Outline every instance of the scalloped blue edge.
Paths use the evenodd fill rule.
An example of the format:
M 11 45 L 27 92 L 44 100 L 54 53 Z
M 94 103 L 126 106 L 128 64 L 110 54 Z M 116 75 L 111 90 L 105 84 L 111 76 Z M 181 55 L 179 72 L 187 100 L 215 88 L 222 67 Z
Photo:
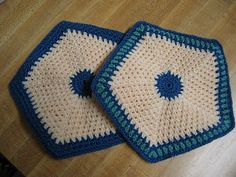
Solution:
M 119 132 L 113 133 L 112 132 L 108 135 L 98 137 L 90 138 L 88 136 L 87 140 L 83 139 L 79 141 L 62 144 L 61 143 L 57 144 L 55 142 L 51 137 L 47 130 L 43 126 L 40 122 L 40 120 L 34 110 L 33 106 L 25 89 L 22 83 L 30 70 L 32 65 L 44 54 L 50 50 L 50 49 L 68 29 L 75 30 L 83 32 L 94 35 L 103 39 L 109 40 L 115 43 L 119 42 L 124 35 L 120 32 L 90 25 L 63 21 L 56 25 L 40 43 L 33 51 L 28 57 L 9 84 L 9 89 L 12 96 L 20 110 L 36 134 L 39 139 L 45 147 L 48 152 L 54 157 L 60 159 L 82 154 L 99 150 L 107 148 L 121 143 L 124 141 Z
M 181 33 L 165 29 L 162 28 L 143 21 L 139 21 L 132 27 L 109 57 L 93 80 L 92 85 L 92 91 L 94 92 L 95 96 L 102 106 L 112 119 L 118 129 L 126 140 L 143 159 L 149 162 L 153 163 L 178 155 L 192 150 L 223 136 L 232 130 L 235 125 L 233 111 L 227 63 L 225 57 L 221 44 L 217 41 L 213 39 L 207 39 L 200 37 Z M 214 52 L 218 64 L 217 65 L 219 74 L 218 101 L 220 116 L 220 124 L 202 132 L 197 131 L 196 135 L 192 134 L 191 136 L 186 135 L 186 137 L 179 140 L 174 139 L 173 141 L 169 140 L 169 142 L 162 145 L 158 144 L 156 146 L 149 147 L 149 143 L 146 143 L 146 138 L 142 138 L 141 133 L 138 133 L 138 131 L 130 121 L 122 106 L 118 104 L 118 98 L 113 94 L 108 82 L 113 80 L 110 78 L 115 75 L 113 71 L 118 71 L 118 67 L 123 60 L 124 56 L 131 50 L 147 31 L 151 33 L 155 33 L 163 38 L 164 36 L 176 44 L 187 46 L 191 48 Z

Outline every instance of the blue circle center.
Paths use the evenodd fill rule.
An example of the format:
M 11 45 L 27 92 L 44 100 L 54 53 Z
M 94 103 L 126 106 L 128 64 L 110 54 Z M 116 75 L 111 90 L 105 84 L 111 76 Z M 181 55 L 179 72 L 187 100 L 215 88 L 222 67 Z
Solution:
M 89 70 L 85 70 L 87 69 L 81 71 L 81 70 L 71 77 L 71 81 L 70 86 L 71 84 L 71 89 L 74 93 L 80 95 L 78 96 L 87 97 L 91 97 L 92 93 L 91 88 L 91 84 L 93 79 L 95 75 Z
M 155 86 L 156 86 L 157 91 L 160 95 L 160 97 L 162 97 L 170 101 L 171 100 L 175 99 L 181 95 L 183 90 L 183 84 L 179 75 L 172 73 L 170 72 L 172 71 L 168 71 L 160 74 L 155 78 L 156 82 Z

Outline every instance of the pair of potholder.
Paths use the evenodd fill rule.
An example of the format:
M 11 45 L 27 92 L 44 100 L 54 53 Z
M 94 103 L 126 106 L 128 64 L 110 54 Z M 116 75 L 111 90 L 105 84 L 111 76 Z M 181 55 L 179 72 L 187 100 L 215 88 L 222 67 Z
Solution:
M 145 22 L 138 22 L 125 34 L 115 31 L 90 25 L 62 21 L 56 26 L 31 53 L 10 83 L 10 91 L 15 101 L 34 130 L 46 148 L 54 157 L 63 158 L 103 149 L 126 141 L 131 145 L 136 152 L 149 162 L 156 162 L 194 149 L 224 135 L 234 128 L 234 120 L 227 64 L 222 47 L 216 40 L 208 39 L 167 30 Z

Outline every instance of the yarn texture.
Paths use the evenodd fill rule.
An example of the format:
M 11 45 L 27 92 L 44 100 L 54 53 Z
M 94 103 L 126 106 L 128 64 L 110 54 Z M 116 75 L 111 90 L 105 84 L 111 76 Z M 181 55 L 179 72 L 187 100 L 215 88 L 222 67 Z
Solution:
M 90 25 L 67 22 L 64 21 L 58 24 L 34 50 L 23 65 L 10 83 L 10 90 L 14 99 L 23 112 L 25 117 L 47 149 L 55 158 L 63 158 L 84 153 L 106 148 L 124 142 L 109 119 L 92 96 L 90 85 L 96 73 L 96 71 L 101 65 L 104 59 L 114 48 L 122 37 L 122 33 Z
M 146 160 L 150 162 L 156 162 L 192 150 L 226 134 L 234 128 L 234 121 L 227 64 L 222 48 L 218 41 L 180 33 L 164 29 L 154 25 L 144 22 L 137 22 L 126 35 L 122 41 L 112 53 L 99 72 L 95 77 L 92 84 L 92 90 L 95 94 L 97 99 L 112 119 L 118 129 L 133 148 Z

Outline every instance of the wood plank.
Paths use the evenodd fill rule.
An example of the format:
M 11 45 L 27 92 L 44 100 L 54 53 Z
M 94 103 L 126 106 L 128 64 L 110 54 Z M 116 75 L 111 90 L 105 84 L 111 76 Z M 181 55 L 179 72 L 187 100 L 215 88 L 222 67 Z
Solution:
M 36 137 L 30 137 L 25 143 L 17 152 L 11 159 L 9 159 L 11 163 L 12 163 L 26 176 L 28 175 L 30 171 L 34 168 L 43 157 L 45 153 L 44 149 L 39 142 L 38 142 Z
M 29 131 L 26 130 L 22 124 L 24 124 L 18 119 L 15 120 L 6 130 L 1 136 L 0 139 L 0 152 L 3 153 L 6 158 L 11 159 L 20 147 L 23 146 L 26 141 L 29 137 Z
M 17 4 L 17 5 L 14 9 L 14 11 L 10 11 L 11 13 L 6 16 L 2 22 L 0 27 L 0 34 L 5 34 L 1 36 L 0 46 L 2 46 L 16 30 L 17 28 L 27 21 L 27 20 L 45 1 L 46 0 L 22 0 L 21 2 Z
M 65 169 L 69 168 L 68 167 L 71 163 L 73 159 L 73 158 L 66 159 L 62 160 L 57 160 L 51 157 L 47 154 L 45 154 L 45 155 L 35 167 L 28 175 L 30 177 L 49 177 L 47 176 L 53 177 L 57 177 L 61 176 L 61 175 Z
M 0 22 L 3 22 L 5 18 L 11 14 L 17 7 L 21 1 L 22 0 L 13 0 L 9 1 L 6 1 L 0 5 Z M 0 25 L 1 27 L 1 23 Z
M 15 59 L 18 58 L 17 62 L 20 61 L 20 65 L 24 61 L 26 57 L 32 50 L 42 39 L 48 32 L 53 26 L 46 25 L 59 13 L 67 6 L 70 4 L 71 0 L 64 0 L 59 3 L 56 1 L 47 1 L 44 3 L 40 2 L 41 6 L 38 7 L 38 9 L 34 9 L 34 13 L 28 17 L 22 17 L 22 12 L 24 15 L 24 11 L 31 10 L 25 6 L 25 9 L 19 9 L 21 13 L 18 14 L 18 11 L 14 12 L 21 18 L 26 18 L 24 23 L 20 23 L 20 21 L 16 21 L 16 26 L 11 23 L 8 25 L 4 23 L 4 28 L 9 31 L 7 36 L 7 40 L 1 39 L 1 41 L 4 41 L 4 46 L 0 46 L 0 58 L 1 56 L 0 65 L 0 75 L 1 77 L 5 76 L 4 71 L 6 72 L 9 68 L 9 64 L 13 65 L 14 64 L 18 64 Z M 14 27 L 14 33 L 9 33 Z M 5 35 L 3 29 L 0 33 Z M 43 31 L 45 35 L 40 35 Z M 30 49 L 26 52 L 25 49 Z M 22 58 L 22 54 L 26 54 L 23 56 Z M 26 2 L 22 2 L 23 4 Z M 32 2 L 34 1 L 29 1 Z
M 128 1 L 124 2 L 117 12 L 108 19 L 105 24 L 106 27 L 110 27 L 121 30 L 122 31 L 127 31 L 127 29 L 131 27 L 136 21 L 143 20 L 147 20 L 150 22 L 158 24 L 161 21 L 171 12 L 180 1 L 179 0 L 175 1 L 168 0 L 146 1 L 144 1 L 140 0 L 135 3 L 132 2 L 134 1 Z
M 0 119 L 0 136 L 8 127 L 15 119 L 20 117 L 17 109 L 14 102 L 13 101 L 10 97 L 9 90 L 8 92 L 8 87 L 5 83 L 5 85 L 1 85 L 1 88 L 5 88 L 5 90 L 0 92 L 0 103 L 1 107 L 0 112 L 1 117 L 3 117 L 4 118 Z
M 100 163 L 102 161 L 107 157 L 105 156 L 109 156 L 110 153 L 111 155 L 113 150 L 114 152 L 118 147 L 118 149 L 123 145 L 118 145 L 113 148 L 109 148 L 101 151 L 90 153 L 80 156 L 74 158 L 72 162 L 68 167 L 60 176 L 63 177 L 74 177 L 79 176 L 83 177 L 88 176 L 92 173 L 93 173 L 93 169 L 97 167 Z

